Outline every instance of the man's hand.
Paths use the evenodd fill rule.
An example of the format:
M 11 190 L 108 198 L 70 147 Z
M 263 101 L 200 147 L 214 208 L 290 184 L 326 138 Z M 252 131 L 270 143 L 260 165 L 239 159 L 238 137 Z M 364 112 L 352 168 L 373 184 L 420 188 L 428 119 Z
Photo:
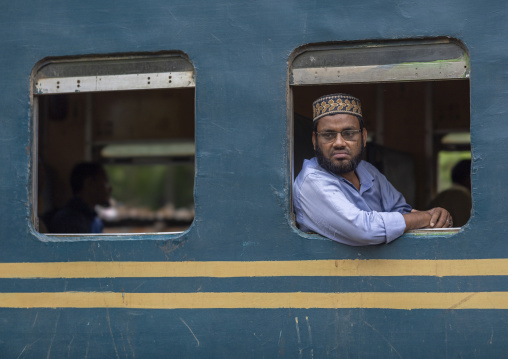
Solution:
M 438 207 L 425 211 L 411 210 L 413 212 L 403 215 L 406 223 L 406 227 L 405 232 L 413 229 L 428 228 L 449 228 L 453 226 L 453 219 L 448 211 L 439 207 Z
M 438 207 L 426 211 L 431 215 L 430 223 L 429 224 L 429 228 L 446 228 L 453 227 L 453 220 L 449 212 L 446 210 L 442 208 Z

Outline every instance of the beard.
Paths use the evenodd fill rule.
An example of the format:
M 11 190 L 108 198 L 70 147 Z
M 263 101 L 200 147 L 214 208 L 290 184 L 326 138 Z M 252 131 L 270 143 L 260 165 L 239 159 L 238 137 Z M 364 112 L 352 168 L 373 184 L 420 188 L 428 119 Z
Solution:
M 318 163 L 324 169 L 337 175 L 342 175 L 354 171 L 362 160 L 364 152 L 363 138 L 362 136 L 362 141 L 361 148 L 360 152 L 349 160 L 343 160 L 338 163 L 333 163 L 330 159 L 325 157 L 320 147 L 316 144 L 315 148 L 314 148 Z

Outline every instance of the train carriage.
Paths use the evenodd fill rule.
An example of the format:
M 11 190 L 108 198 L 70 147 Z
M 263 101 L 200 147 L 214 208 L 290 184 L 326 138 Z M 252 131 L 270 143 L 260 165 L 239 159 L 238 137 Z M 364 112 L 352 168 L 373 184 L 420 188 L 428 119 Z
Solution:
M 507 121 L 508 6 L 502 1 L 362 1 L 202 1 L 102 2 L 94 0 L 86 2 L 4 2 L 1 7 L 0 61 L 3 87 L 0 109 L 0 199 L 0 357 L 5 358 L 36 358 L 269 357 L 311 358 L 334 357 L 468 357 L 501 358 L 508 352 L 508 265 L 505 220 Z M 362 99 L 369 140 L 366 159 L 378 166 L 416 208 L 424 209 L 439 189 L 440 153 L 472 158 L 472 210 L 468 223 L 451 230 L 421 230 L 407 233 L 390 244 L 360 247 L 347 246 L 297 228 L 292 207 L 292 184 L 305 158 L 314 155 L 310 144 L 312 100 L 331 92 L 348 92 Z M 104 234 L 54 233 L 44 222 L 72 193 L 67 179 L 72 165 L 81 161 L 97 161 L 105 167 L 118 190 L 117 207 L 100 211 L 106 224 Z

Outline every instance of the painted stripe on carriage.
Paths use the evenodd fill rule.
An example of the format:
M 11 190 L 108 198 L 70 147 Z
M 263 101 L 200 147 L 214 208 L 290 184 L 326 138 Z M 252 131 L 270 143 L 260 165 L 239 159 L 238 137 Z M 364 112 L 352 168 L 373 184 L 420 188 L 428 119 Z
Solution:
M 212 292 L 198 293 L 134 293 L 90 292 L 62 292 L 58 293 L 0 293 L 0 307 L 5 308 L 125 308 L 148 309 L 234 309 L 243 308 L 266 309 L 293 308 L 322 308 L 326 309 L 347 308 L 399 309 L 403 310 L 424 309 L 508 309 L 508 292 L 425 293 L 395 292 L 397 293 L 377 292 L 337 293 L 304 293 L 300 292 L 284 293 L 263 293 L 241 292 L 219 293 Z
M 503 276 L 508 275 L 508 259 L 431 260 L 393 260 L 373 259 L 371 260 L 316 260 L 294 261 L 198 261 L 176 262 L 63 262 L 39 263 L 0 263 L 0 278 L 102 278 L 151 277 L 155 278 L 170 277 L 208 277 L 219 278 L 252 277 L 313 276 L 431 276 L 439 277 L 450 276 Z

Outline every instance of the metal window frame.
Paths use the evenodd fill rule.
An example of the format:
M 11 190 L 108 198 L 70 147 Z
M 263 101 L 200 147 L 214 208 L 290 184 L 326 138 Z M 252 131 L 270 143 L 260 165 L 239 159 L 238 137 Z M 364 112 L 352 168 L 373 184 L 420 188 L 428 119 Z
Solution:
M 31 78 L 31 108 L 33 124 L 32 143 L 32 170 L 30 190 L 31 204 L 31 222 L 37 232 L 39 228 L 37 209 L 38 205 L 38 184 L 39 133 L 38 100 L 40 96 L 62 94 L 113 91 L 188 88 L 195 88 L 195 68 L 189 59 L 184 53 L 177 51 L 137 55 L 128 54 L 124 55 L 114 55 L 47 58 L 40 61 L 33 68 Z M 87 115 L 85 142 L 89 148 L 86 152 L 90 158 L 92 145 L 91 132 L 91 119 Z M 73 234 L 68 237 L 82 237 L 84 234 Z M 49 236 L 62 237 L 56 234 L 49 233 Z M 46 236 L 39 236 L 44 240 L 48 240 Z
M 429 39 L 402 40 L 384 41 L 367 41 L 332 43 L 308 44 L 296 49 L 290 57 L 288 64 L 287 118 L 289 122 L 288 131 L 290 147 L 290 172 L 291 184 L 294 180 L 294 138 L 293 127 L 294 119 L 292 86 L 352 84 L 370 83 L 409 82 L 440 80 L 465 79 L 470 79 L 470 67 L 469 54 L 466 47 L 458 40 L 446 37 Z M 425 120 L 426 131 L 425 135 L 426 151 L 426 161 L 430 166 L 432 162 L 432 112 L 431 89 L 427 87 L 426 92 L 427 102 Z M 398 61 L 388 61 L 391 56 L 372 56 L 377 52 L 384 51 L 393 53 Z M 383 123 L 384 119 L 381 115 L 381 122 L 378 127 L 377 135 L 382 139 Z M 382 102 L 377 100 L 376 113 L 382 113 Z M 293 225 L 295 222 L 292 201 L 290 202 Z M 422 230 L 426 233 L 441 234 L 440 230 L 433 232 Z M 328 59 L 320 59 L 320 54 L 326 54 Z M 426 49 L 432 49 L 431 53 L 424 56 Z M 357 65 L 355 55 L 362 57 Z M 443 57 L 444 52 L 449 55 Z M 430 184 L 433 178 L 429 178 Z M 458 229 L 451 232 L 458 232 Z

